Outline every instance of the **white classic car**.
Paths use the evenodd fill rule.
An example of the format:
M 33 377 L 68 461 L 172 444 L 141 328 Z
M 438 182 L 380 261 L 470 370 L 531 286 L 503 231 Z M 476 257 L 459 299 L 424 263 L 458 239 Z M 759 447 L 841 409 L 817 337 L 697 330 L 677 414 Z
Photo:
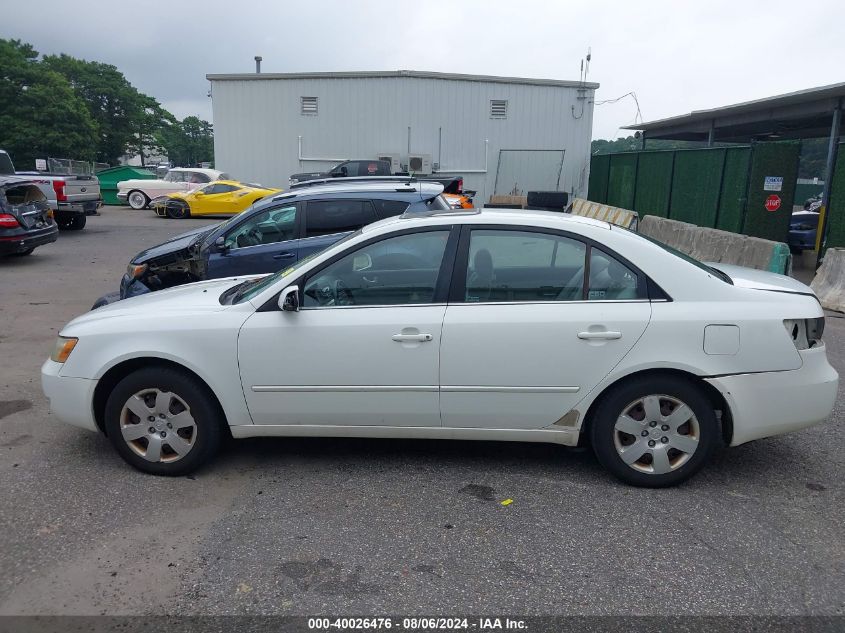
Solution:
M 134 209 L 139 210 L 145 208 L 153 198 L 178 192 L 191 191 L 212 181 L 229 178 L 228 174 L 214 169 L 194 168 L 174 168 L 169 170 L 163 179 L 153 180 L 135 179 L 117 182 L 118 191 L 117 196 L 120 200 L 125 201 Z

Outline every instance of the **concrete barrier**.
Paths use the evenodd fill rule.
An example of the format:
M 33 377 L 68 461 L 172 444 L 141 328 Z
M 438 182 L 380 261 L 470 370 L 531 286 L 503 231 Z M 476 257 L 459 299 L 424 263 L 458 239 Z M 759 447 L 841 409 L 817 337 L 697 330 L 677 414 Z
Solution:
M 527 206 L 527 196 L 498 195 L 494 195 L 490 197 L 489 203 L 492 205 L 496 205 L 500 208 L 523 208 Z
M 812 282 L 811 287 L 818 297 L 823 307 L 827 309 L 845 312 L 845 248 L 828 248 L 825 253 L 823 261 Z
M 604 221 L 613 224 L 634 230 L 636 230 L 640 216 L 634 211 L 616 207 L 601 204 L 578 198 L 575 198 L 569 210 L 572 214 Z
M 788 246 L 782 243 L 695 225 L 655 216 L 647 215 L 639 222 L 639 232 L 662 242 L 700 261 L 707 262 L 732 264 L 789 275 L 791 265 L 791 257 Z

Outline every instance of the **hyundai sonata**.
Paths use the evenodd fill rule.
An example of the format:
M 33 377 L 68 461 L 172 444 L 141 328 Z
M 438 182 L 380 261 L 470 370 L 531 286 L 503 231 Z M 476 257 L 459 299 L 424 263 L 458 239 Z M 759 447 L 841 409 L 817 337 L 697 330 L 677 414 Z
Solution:
M 53 353 L 42 369 L 43 387 L 59 420 L 106 434 L 118 453 L 135 468 L 159 475 L 184 475 L 211 459 L 223 437 L 304 436 L 476 439 L 590 445 L 601 463 L 618 478 L 635 485 L 664 486 L 681 482 L 699 470 L 720 442 L 732 446 L 814 425 L 830 415 L 839 378 L 828 362 L 822 336 L 825 321 L 819 302 L 808 287 L 788 277 L 739 267 L 702 264 L 632 232 L 599 221 L 547 212 L 485 210 L 407 214 L 366 226 L 322 252 L 274 275 L 200 282 L 115 303 L 76 318 L 62 329 Z

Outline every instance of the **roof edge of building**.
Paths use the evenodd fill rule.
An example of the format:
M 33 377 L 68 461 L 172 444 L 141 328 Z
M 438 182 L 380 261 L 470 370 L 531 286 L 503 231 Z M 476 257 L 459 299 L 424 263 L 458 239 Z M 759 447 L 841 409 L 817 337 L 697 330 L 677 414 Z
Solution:
M 357 78 L 417 78 L 502 83 L 580 88 L 590 90 L 599 89 L 600 83 L 564 80 L 481 75 L 427 71 L 399 70 L 397 71 L 349 71 L 327 72 L 265 73 L 206 74 L 206 80 L 213 81 L 274 80 L 293 79 L 334 79 Z

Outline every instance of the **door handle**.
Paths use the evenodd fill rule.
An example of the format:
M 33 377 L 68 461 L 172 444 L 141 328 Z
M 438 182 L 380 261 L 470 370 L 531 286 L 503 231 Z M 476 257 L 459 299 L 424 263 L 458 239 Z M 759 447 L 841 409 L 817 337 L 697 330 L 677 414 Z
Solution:
M 396 334 L 392 336 L 392 340 L 396 342 L 429 342 L 433 340 L 432 334 Z
M 621 332 L 613 331 L 586 331 L 577 333 L 577 337 L 582 340 L 616 340 L 621 338 L 622 336 Z
M 289 252 L 284 252 L 273 256 L 274 261 L 275 260 L 288 259 L 295 257 L 295 253 Z

